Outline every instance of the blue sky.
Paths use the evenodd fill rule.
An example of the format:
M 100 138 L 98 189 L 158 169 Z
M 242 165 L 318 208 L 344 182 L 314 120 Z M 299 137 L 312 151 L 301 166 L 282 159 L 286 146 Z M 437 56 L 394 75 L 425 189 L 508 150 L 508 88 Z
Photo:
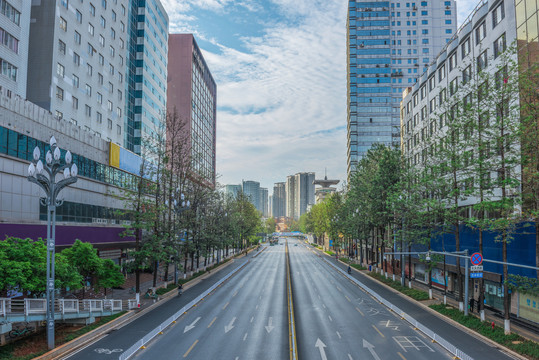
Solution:
M 305 171 L 315 171 L 317 179 L 323 177 L 327 167 L 328 177 L 344 180 L 346 176 L 346 13 L 348 0 L 161 0 L 170 17 L 170 33 L 193 33 L 217 83 L 218 94 L 217 131 L 217 171 L 220 176 L 218 181 L 223 184 L 239 184 L 242 179 L 258 181 L 272 193 L 273 183 L 287 180 L 285 176 Z M 476 1 L 457 0 L 459 24 L 476 5 Z

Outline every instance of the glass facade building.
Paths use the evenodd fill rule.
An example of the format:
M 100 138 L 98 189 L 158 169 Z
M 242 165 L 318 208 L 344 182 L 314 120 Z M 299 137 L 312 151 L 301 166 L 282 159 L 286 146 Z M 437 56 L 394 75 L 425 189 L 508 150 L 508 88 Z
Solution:
M 456 4 L 454 0 L 402 1 L 349 1 L 347 24 L 347 168 L 349 176 L 361 158 L 373 144 L 399 145 L 400 141 L 399 129 L 400 125 L 399 108 L 403 90 L 415 83 L 417 78 L 454 34 L 456 30 Z
M 168 37 L 169 17 L 159 0 L 130 0 L 129 5 L 128 28 L 128 51 L 126 91 L 127 96 L 126 109 L 124 143 L 125 148 L 137 154 L 141 154 L 142 139 L 150 136 L 161 129 L 166 129 L 165 117 L 167 92 Z

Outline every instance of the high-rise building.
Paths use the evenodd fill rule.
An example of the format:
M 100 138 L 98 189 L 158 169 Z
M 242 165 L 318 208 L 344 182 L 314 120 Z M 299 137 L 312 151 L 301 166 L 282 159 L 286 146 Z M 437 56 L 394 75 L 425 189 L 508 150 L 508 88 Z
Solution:
M 307 213 L 308 205 L 314 204 L 315 200 L 314 183 L 315 179 L 315 175 L 313 172 L 295 173 L 295 200 L 294 217 L 297 221 L 306 211 Z
M 105 1 L 86 2 L 74 1 L 32 1 L 27 82 L 27 99 L 41 107 L 50 111 L 59 119 L 65 119 L 98 137 L 120 145 L 123 145 L 125 100 L 130 96 L 125 93 L 125 73 L 127 57 L 126 44 L 128 40 L 127 25 L 127 2 Z
M 336 188 L 333 188 L 332 185 L 336 185 L 338 184 L 340 180 L 328 180 L 327 176 L 326 174 L 323 180 L 316 180 L 312 183 L 315 185 L 320 185 L 320 187 L 315 189 L 315 202 L 316 204 L 320 203 L 324 201 L 328 195 L 334 193 L 336 190 Z
M 257 210 L 261 211 L 260 206 L 260 183 L 255 181 L 242 181 L 242 190 L 243 192 L 254 206 L 255 206 Z
M 285 182 L 279 182 L 274 184 L 272 202 L 272 216 L 275 218 L 282 217 L 286 215 L 286 199 Z
M 125 66 L 122 59 L 122 69 L 127 68 L 127 81 L 123 87 L 127 89 L 126 94 L 127 103 L 126 108 L 124 139 L 123 143 L 125 148 L 137 154 L 142 154 L 143 139 L 147 138 L 156 132 L 161 132 L 166 128 L 165 115 L 167 99 L 168 30 L 169 20 L 167 13 L 159 0 L 150 1 L 122 1 L 128 6 L 127 31 L 127 42 L 128 52 Z M 121 13 L 125 15 L 125 8 L 122 4 Z M 124 22 L 121 22 L 121 30 L 125 28 Z M 106 4 L 107 0 L 102 0 L 101 4 Z M 117 1 L 108 1 L 111 5 Z M 86 5 L 92 7 L 92 2 Z M 123 50 L 124 42 L 121 43 Z
M 2 44 L 5 45 L 0 47 L 0 86 L 13 94 L 18 95 L 24 99 L 26 98 L 28 62 L 28 52 L 29 44 L 30 24 L 31 2 L 22 0 L 2 0 L 0 3 L 0 27 L 2 30 Z
M 266 188 L 260 188 L 259 203 L 258 210 L 262 213 L 263 217 L 268 217 L 268 189 Z
M 347 79 L 347 164 L 348 178 L 354 170 L 359 160 L 373 144 L 398 145 L 400 140 L 399 129 L 400 124 L 399 106 L 404 88 L 414 85 L 417 76 L 421 74 L 456 31 L 456 4 L 454 0 L 409 2 L 403 0 L 358 2 L 354 0 L 349 0 L 347 27 L 347 55 L 348 60 Z
M 242 192 L 242 185 L 228 184 L 230 185 L 226 185 L 225 189 L 225 193 L 230 196 L 234 198 L 238 197 L 238 193 Z
M 285 216 L 289 218 L 294 218 L 295 210 L 295 193 L 296 189 L 295 178 L 294 174 L 287 177 L 285 185 L 285 192 L 286 196 L 285 203 Z
M 216 101 L 217 90 L 216 84 L 197 44 L 192 34 L 171 34 L 169 40 L 168 91 L 167 90 L 168 111 L 172 113 L 176 112 L 180 119 L 187 122 L 191 149 L 191 154 L 193 161 L 193 168 L 196 173 L 214 186 L 216 174 Z

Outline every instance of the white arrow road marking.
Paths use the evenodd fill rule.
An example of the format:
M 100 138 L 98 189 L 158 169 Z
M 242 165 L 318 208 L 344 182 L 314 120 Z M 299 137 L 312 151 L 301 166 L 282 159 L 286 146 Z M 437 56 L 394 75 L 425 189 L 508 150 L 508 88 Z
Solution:
M 184 328 L 184 333 L 185 333 L 190 330 L 194 328 L 196 324 L 201 318 L 202 317 L 199 317 L 195 320 L 189 325 Z
M 272 330 L 273 330 L 274 326 L 272 326 L 272 319 L 273 321 L 272 317 L 269 317 L 268 324 L 265 328 L 269 334 Z
M 322 360 L 327 360 L 326 354 L 325 353 L 325 349 L 323 349 L 327 346 L 318 338 L 316 342 L 315 347 L 319 348 L 320 354 Z
M 364 339 L 363 340 L 363 346 L 364 348 L 368 348 L 369 351 L 375 360 L 380 360 L 380 359 L 377 354 L 376 354 L 374 350 L 374 346 Z
M 224 327 L 225 331 L 225 333 L 227 333 L 234 328 L 233 323 L 235 322 L 236 318 L 237 317 L 233 317 L 229 324 L 228 325 Z

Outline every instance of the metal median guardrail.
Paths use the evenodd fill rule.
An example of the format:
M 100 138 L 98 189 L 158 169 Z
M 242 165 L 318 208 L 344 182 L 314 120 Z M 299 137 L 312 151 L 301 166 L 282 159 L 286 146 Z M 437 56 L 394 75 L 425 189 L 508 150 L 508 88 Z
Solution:
M 474 359 L 437 334 L 391 303 L 386 300 L 377 293 L 369 288 L 361 282 L 348 274 L 345 270 L 341 269 L 325 259 L 323 260 L 339 271 L 357 285 L 381 303 L 404 319 L 413 326 L 422 332 L 428 337 L 440 345 L 456 357 L 462 360 L 472 360 Z
M 177 312 L 162 323 L 157 327 L 151 331 L 141 339 L 137 341 L 134 345 L 129 348 L 120 355 L 119 360 L 124 360 L 128 359 L 136 353 L 140 349 L 157 335 L 163 331 L 175 321 L 184 313 L 190 309 L 232 276 L 233 275 L 245 266 L 246 266 L 247 262 L 246 262 L 240 266 L 232 271 L 213 285 L 208 289 L 201 294 L 196 298 L 183 307 Z

